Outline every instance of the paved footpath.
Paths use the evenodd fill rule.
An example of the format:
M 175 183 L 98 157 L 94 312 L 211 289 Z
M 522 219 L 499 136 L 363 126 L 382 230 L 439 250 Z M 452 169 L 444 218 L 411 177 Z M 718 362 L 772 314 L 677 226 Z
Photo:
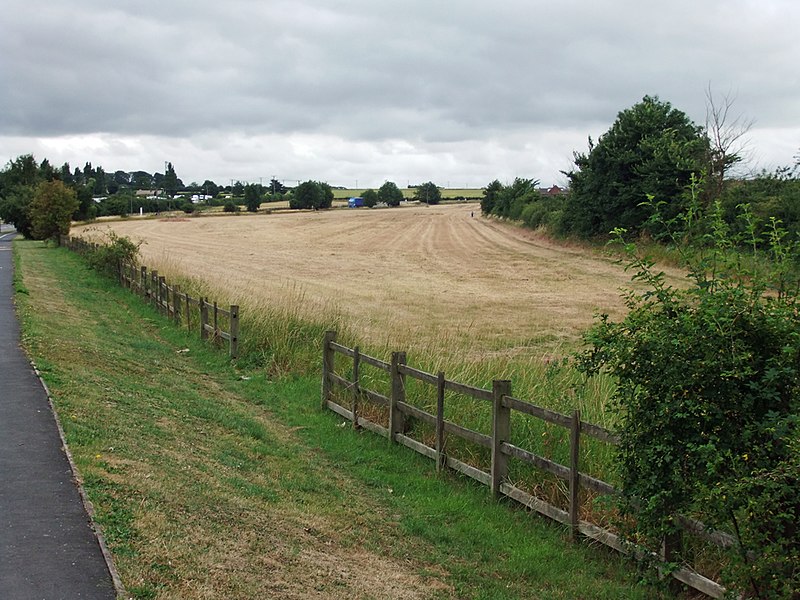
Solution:
M 0 600 L 114 599 L 116 595 L 108 567 L 78 491 L 46 393 L 19 345 L 19 330 L 13 303 L 11 238 L 6 228 L 0 232 Z

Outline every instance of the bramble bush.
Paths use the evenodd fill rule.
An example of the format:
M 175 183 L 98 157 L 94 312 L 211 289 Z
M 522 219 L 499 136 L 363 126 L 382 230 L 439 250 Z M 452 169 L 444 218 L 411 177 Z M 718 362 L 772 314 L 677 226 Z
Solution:
M 134 266 L 138 265 L 140 242 L 134 242 L 128 237 L 119 235 L 113 231 L 109 230 L 103 234 L 103 239 L 96 249 L 89 251 L 86 255 L 87 261 L 90 267 L 106 275 L 115 277 L 119 276 L 120 271 L 123 266 Z
M 585 336 L 589 348 L 578 356 L 579 365 L 585 373 L 610 372 L 619 383 L 613 399 L 619 412 L 619 467 L 623 490 L 621 510 L 634 529 L 626 534 L 656 552 L 663 538 L 679 532 L 674 515 L 681 514 L 699 517 L 710 527 L 730 533 L 735 539 L 721 580 L 737 593 L 760 598 L 800 598 L 800 422 L 800 305 L 798 301 L 798 246 L 773 218 L 764 228 L 745 206 L 740 207 L 741 226 L 733 234 L 718 203 L 706 216 L 696 205 L 669 223 L 661 221 L 678 247 L 688 239 L 694 248 L 685 254 L 691 283 L 685 290 L 671 287 L 649 258 L 641 258 L 636 245 L 626 240 L 624 228 L 612 232 L 623 248 L 634 279 L 647 285 L 644 292 L 628 291 L 625 298 L 629 313 L 620 323 L 603 314 Z

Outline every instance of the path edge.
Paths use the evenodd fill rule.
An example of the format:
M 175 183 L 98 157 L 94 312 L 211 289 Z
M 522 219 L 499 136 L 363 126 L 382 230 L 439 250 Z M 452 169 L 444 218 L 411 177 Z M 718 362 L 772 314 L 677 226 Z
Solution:
M 131 599 L 123 583 L 114 563 L 113 558 L 105 539 L 101 526 L 96 522 L 94 506 L 88 497 L 83 485 L 83 481 L 67 442 L 64 430 L 50 391 L 40 372 L 27 349 L 20 343 L 19 345 L 26 357 L 44 391 L 59 434 L 61 448 L 67 459 L 72 476 L 88 519 L 90 527 L 99 546 L 113 584 L 117 599 Z M 12 300 L 15 310 L 17 319 L 21 326 L 16 294 L 12 286 L 13 296 Z M 12 278 L 16 277 L 16 262 L 13 257 L 11 262 Z M 10 235 L 14 236 L 17 231 L 12 231 L 5 234 L 0 234 L 0 238 Z M 12 254 L 16 254 L 16 250 L 12 248 Z
M 65 433 L 53 401 L 51 393 L 39 370 L 26 351 L 30 363 L 47 396 L 49 406 L 57 427 L 61 443 L 61 448 L 67 458 L 73 478 L 79 493 L 81 500 L 90 522 L 91 528 L 97 540 L 113 583 L 118 598 L 131 598 L 126 590 L 114 563 L 112 555 L 105 540 L 101 526 L 96 522 L 94 507 L 83 486 L 83 482 L 67 443 Z
M 133 599 L 126 590 L 114 563 L 112 555 L 107 544 L 100 524 L 96 522 L 94 506 L 88 497 L 83 485 L 83 481 L 67 442 L 64 430 L 50 391 L 28 350 L 20 343 L 19 345 L 25 355 L 46 395 L 49 407 L 57 428 L 61 444 L 61 448 L 67 459 L 75 485 L 87 516 L 90 527 L 99 546 L 110 576 L 118 599 Z M 17 319 L 21 328 L 22 321 L 19 317 L 19 308 L 17 303 L 16 292 L 12 286 L 13 296 L 12 300 L 15 310 Z M 16 260 L 12 257 L 12 278 L 16 278 Z M 13 235 L 17 232 L 12 231 L 0 236 Z M 16 249 L 12 246 L 12 254 L 16 255 Z

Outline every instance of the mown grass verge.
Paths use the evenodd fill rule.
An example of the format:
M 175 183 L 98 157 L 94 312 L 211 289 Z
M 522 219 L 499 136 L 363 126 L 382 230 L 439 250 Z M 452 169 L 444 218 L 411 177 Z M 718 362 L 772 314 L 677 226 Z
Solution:
M 262 369 L 236 370 L 221 353 L 177 328 L 113 282 L 93 274 L 78 256 L 34 242 L 18 242 L 18 304 L 23 323 L 23 341 L 50 387 L 69 444 L 127 589 L 134 598 L 652 598 L 655 591 L 638 587 L 622 559 L 596 547 L 569 544 L 564 530 L 518 509 L 494 503 L 483 488 L 453 476 L 436 476 L 428 462 L 373 435 L 355 432 L 318 407 L 319 380 L 315 375 L 271 377 Z

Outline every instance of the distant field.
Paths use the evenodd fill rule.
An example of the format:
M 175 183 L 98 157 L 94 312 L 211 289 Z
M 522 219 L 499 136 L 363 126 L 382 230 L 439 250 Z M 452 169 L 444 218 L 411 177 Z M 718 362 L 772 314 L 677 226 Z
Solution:
M 441 188 L 442 199 L 448 199 L 463 198 L 470 199 L 479 199 L 483 197 L 483 188 Z M 349 198 L 361 195 L 367 188 L 361 188 L 357 189 L 333 189 L 335 199 Z M 405 198 L 409 199 L 413 197 L 415 193 L 415 189 L 399 187 Z M 377 191 L 377 188 L 371 188 Z
M 298 212 L 173 220 L 130 220 L 104 224 L 118 233 L 146 241 L 141 250 L 145 264 L 158 266 L 159 270 L 196 276 L 225 289 L 244 306 L 250 299 L 270 305 L 294 303 L 304 315 L 342 314 L 364 345 L 405 349 L 411 346 L 441 347 L 444 353 L 458 347 L 470 357 L 558 354 L 572 346 L 598 310 L 620 316 L 623 310 L 618 289 L 629 284 L 629 275 L 610 260 L 581 250 L 558 246 L 527 230 L 482 217 L 474 204 L 454 204 L 431 207 L 413 205 L 399 209 Z

